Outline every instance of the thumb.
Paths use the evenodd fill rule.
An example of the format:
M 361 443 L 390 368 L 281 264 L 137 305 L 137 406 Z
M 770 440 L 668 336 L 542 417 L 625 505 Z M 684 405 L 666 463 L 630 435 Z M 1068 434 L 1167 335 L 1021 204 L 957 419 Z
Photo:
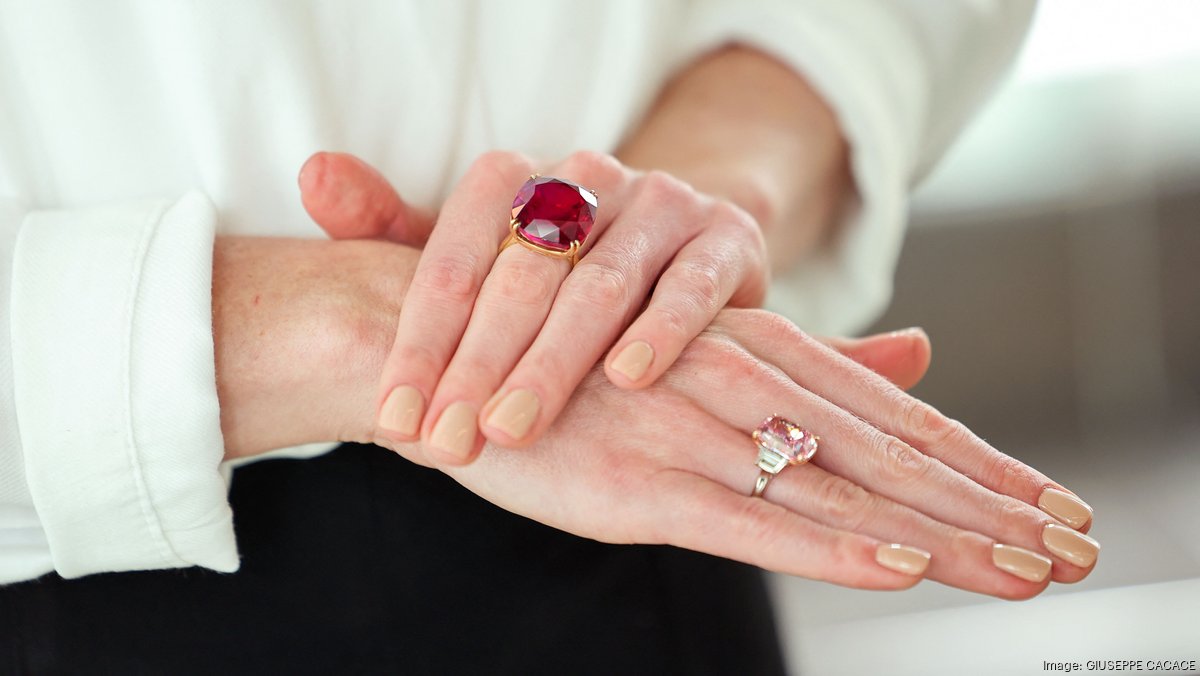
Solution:
M 890 333 L 878 334 L 861 338 L 820 338 L 819 340 L 844 355 L 862 364 L 906 390 L 916 385 L 925 375 L 931 360 L 931 344 L 927 335 L 922 329 L 916 327 Z
M 413 246 L 423 246 L 433 228 L 434 214 L 405 203 L 387 180 L 374 168 L 354 155 L 343 153 L 317 152 L 304 163 L 298 179 L 302 203 L 312 219 L 333 239 L 352 239 L 375 238 Z

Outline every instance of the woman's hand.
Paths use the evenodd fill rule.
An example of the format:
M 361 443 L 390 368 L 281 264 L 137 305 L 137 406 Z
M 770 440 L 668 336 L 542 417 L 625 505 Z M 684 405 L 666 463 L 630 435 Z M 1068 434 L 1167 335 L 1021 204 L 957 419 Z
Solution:
M 384 227 L 351 226 L 351 232 L 400 239 L 400 232 L 430 233 L 400 314 L 395 342 L 383 368 L 378 398 L 380 430 L 394 442 L 421 439 L 439 464 L 466 464 L 481 450 L 484 437 L 501 446 L 527 445 L 539 438 L 555 419 L 585 375 L 611 346 L 605 373 L 618 386 L 631 389 L 646 387 L 668 369 L 683 349 L 726 306 L 754 306 L 760 302 L 768 282 L 763 237 L 754 219 L 732 203 L 703 195 L 665 173 L 633 171 L 607 155 L 582 151 L 553 167 L 540 167 L 514 153 L 492 152 L 479 158 L 447 199 L 433 229 L 429 216 L 404 204 L 377 174 L 348 156 L 317 154 L 300 173 L 305 202 L 313 212 L 314 193 L 330 193 L 330 184 L 358 185 L 339 198 L 343 213 L 354 213 L 358 224 L 370 220 Z M 597 191 L 601 204 L 577 266 L 516 246 L 496 252 L 508 232 L 513 196 L 531 173 L 541 170 Z M 357 166 L 359 172 L 375 178 L 371 188 L 337 178 L 339 171 Z
M 1090 528 L 1090 508 L 1042 474 L 997 451 L 960 426 L 864 367 L 859 360 L 905 385 L 915 382 L 928 364 L 928 342 L 920 332 L 840 345 L 854 360 L 836 353 L 770 312 L 724 310 L 713 325 L 685 349 L 681 361 L 656 384 L 640 392 L 618 392 L 593 370 L 546 438 L 517 454 L 487 453 L 472 467 L 440 466 L 477 493 L 502 506 L 575 533 L 613 542 L 664 542 L 726 556 L 787 572 L 856 586 L 890 588 L 911 583 L 913 578 L 880 567 L 886 564 L 917 572 L 924 560 L 920 553 L 888 546 L 895 542 L 933 554 L 927 575 L 948 584 L 1007 598 L 1025 598 L 1042 590 L 1049 579 L 1068 582 L 1084 578 L 1095 562 L 1099 545 L 1082 534 Z M 774 506 L 746 497 L 757 473 L 749 431 L 770 412 L 801 421 L 823 437 L 822 449 L 810 464 L 783 470 L 763 495 Z M 314 191 L 306 194 L 309 211 L 332 232 L 339 231 L 337 196 Z M 390 207 L 382 220 L 397 238 L 407 232 L 399 210 Z M 393 445 L 411 459 L 428 462 L 419 444 Z M 363 439 L 389 445 L 388 435 L 365 429 Z M 379 194 L 399 203 L 384 180 L 376 177 Z M 335 171 L 331 176 L 354 177 L 355 171 Z M 357 227 L 370 219 L 358 212 Z
M 630 392 L 612 387 L 598 367 L 589 373 L 554 426 L 537 442 L 517 453 L 485 450 L 474 464 L 439 466 L 466 487 L 499 506 L 579 535 L 613 543 L 664 543 L 736 559 L 776 571 L 867 589 L 897 589 L 911 586 L 923 576 L 964 589 L 1011 599 L 1027 598 L 1041 592 L 1051 580 L 1073 583 L 1089 574 L 1099 549 L 1095 542 L 1035 507 L 1051 490 L 1065 520 L 1090 510 L 1043 474 L 995 450 L 962 427 L 870 371 L 807 336 L 781 317 L 760 310 L 727 310 L 683 352 L 676 365 L 650 387 Z M 755 446 L 748 433 L 770 413 L 798 421 L 822 437 L 821 448 L 809 464 L 783 469 L 760 498 L 748 497 L 758 473 Z M 422 459 L 420 444 L 396 444 L 387 433 L 372 427 L 355 439 L 389 445 L 409 458 Z M 1086 531 L 1090 518 L 1074 524 Z
M 1008 598 L 1025 598 L 1045 588 L 1045 555 L 1052 561 L 1051 579 L 1066 582 L 1082 579 L 1093 565 L 1097 546 L 1046 514 L 1086 532 L 1091 511 L 1056 483 L 995 449 L 870 371 L 804 335 L 782 318 L 760 311 L 726 311 L 683 352 L 680 362 L 653 386 L 636 392 L 618 390 L 594 367 L 544 439 L 517 453 L 487 452 L 471 467 L 441 465 L 441 469 L 495 504 L 575 533 L 611 542 L 664 542 L 729 557 L 781 571 L 866 588 L 899 588 L 913 583 L 924 559 L 919 552 L 889 548 L 895 542 L 933 554 L 925 576 L 956 586 Z M 270 238 L 221 238 L 214 262 L 214 326 L 222 420 L 229 458 L 283 446 L 334 439 L 378 442 L 414 461 L 430 464 L 419 443 L 393 443 L 375 427 L 372 389 L 393 338 L 398 307 L 418 259 L 416 250 L 383 242 L 327 242 Z M 784 469 L 760 498 L 747 498 L 758 472 L 749 431 L 771 412 L 796 420 L 822 436 L 821 449 L 810 464 Z M 910 332 L 844 346 L 882 370 L 903 374 L 925 369 L 929 347 L 922 334 Z M 995 541 L 1021 548 L 993 550 Z M 997 562 L 1030 579 L 1004 573 Z

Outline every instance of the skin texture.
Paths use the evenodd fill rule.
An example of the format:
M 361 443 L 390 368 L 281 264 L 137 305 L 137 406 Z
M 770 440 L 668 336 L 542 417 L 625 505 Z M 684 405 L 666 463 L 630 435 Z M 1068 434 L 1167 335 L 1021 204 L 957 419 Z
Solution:
M 785 319 L 759 310 L 726 310 L 684 350 L 679 362 L 652 386 L 634 391 L 618 389 L 595 366 L 572 396 L 559 421 L 540 441 L 518 451 L 489 447 L 468 466 L 437 464 L 418 443 L 394 443 L 375 426 L 373 384 L 392 342 L 397 312 L 419 256 L 415 249 L 378 241 L 321 242 L 262 238 L 220 238 L 217 244 L 214 322 L 222 421 L 230 458 L 291 444 L 334 439 L 380 443 L 414 462 L 438 467 L 478 494 L 500 506 L 570 532 L 608 542 L 670 543 L 789 573 L 861 588 L 907 588 L 921 578 L 883 568 L 874 559 L 878 546 L 895 542 L 933 553 L 925 576 L 951 585 L 1005 598 L 1026 598 L 1040 592 L 1050 581 L 1075 582 L 1092 570 L 1058 558 L 1040 544 L 1040 533 L 1053 518 L 1034 507 L 1041 487 L 1059 485 L 991 447 L 865 367 L 803 333 Z M 811 464 L 785 470 L 769 486 L 762 500 L 746 497 L 757 473 L 749 432 L 767 412 L 775 412 L 820 430 L 823 445 Z M 851 353 L 910 374 L 907 362 L 928 356 L 928 341 L 917 331 L 849 345 Z M 1015 544 L 1052 558 L 1051 578 L 1034 583 L 1004 572 L 992 562 L 992 543 Z
M 953 586 L 1010 599 L 1029 598 L 1053 581 L 1076 582 L 1092 570 L 1055 555 L 1041 540 L 1054 518 L 1036 507 L 1046 487 L 1063 488 L 1038 472 L 989 446 L 963 427 L 895 386 L 917 381 L 929 364 L 929 340 L 919 331 L 826 345 L 771 312 L 723 307 L 757 302 L 765 285 L 768 256 L 798 255 L 823 241 L 847 187 L 844 146 L 826 109 L 797 77 L 760 56 L 732 48 L 697 63 L 668 87 L 645 122 L 616 157 L 576 153 L 551 170 L 600 191 L 606 220 L 574 274 L 516 246 L 495 255 L 508 218 L 501 208 L 535 163 L 508 152 L 482 156 L 436 216 L 407 206 L 380 174 L 350 155 L 317 154 L 300 173 L 301 198 L 312 217 L 336 239 L 369 238 L 334 242 L 232 238 L 218 240 L 214 274 L 214 324 L 222 421 L 230 458 L 288 445 L 333 439 L 378 443 L 415 462 L 437 468 L 497 505 L 567 531 L 607 542 L 669 543 L 801 576 L 867 589 L 904 589 L 925 576 Z M 813 462 L 781 472 L 760 498 L 747 497 L 758 473 L 749 432 L 770 412 L 801 422 L 823 437 Z M 413 384 L 424 410 L 412 435 L 378 425 L 380 407 L 395 384 Z M 541 407 L 519 440 L 489 425 L 490 417 L 512 391 L 533 393 Z M 652 345 L 654 354 L 642 378 L 623 378 L 613 356 L 637 339 Z M 438 444 L 440 419 L 452 419 L 470 429 L 466 453 L 449 454 Z M 671 234 L 671 246 L 656 248 L 629 225 L 649 222 Z M 478 231 L 451 247 L 438 236 L 446 224 Z M 918 553 L 904 572 L 881 564 L 899 552 Z M 1073 533 L 1051 529 L 1060 553 L 1077 546 Z M 744 105 L 758 94 L 778 91 L 760 105 Z M 1028 573 L 1045 560 L 1046 578 Z M 534 285 L 547 293 L 515 294 Z M 423 254 L 398 242 L 426 245 Z M 616 341 L 607 363 L 596 363 Z
M 668 84 L 637 130 L 614 155 L 579 151 L 558 163 L 545 163 L 504 151 L 481 155 L 435 215 L 415 208 L 381 188 L 384 199 L 365 200 L 353 192 L 340 199 L 345 217 L 318 220 L 336 238 L 378 237 L 425 247 L 398 324 L 396 342 L 382 370 L 377 397 L 380 424 L 395 441 L 421 440 L 446 463 L 469 464 L 487 441 L 510 447 L 529 445 L 548 429 L 592 364 L 608 353 L 605 372 L 617 386 L 635 390 L 653 383 L 724 307 L 755 307 L 763 301 L 771 262 L 790 262 L 821 243 L 850 187 L 846 147 L 833 116 L 820 97 L 789 69 L 758 52 L 730 46 L 696 61 Z M 601 207 L 577 268 L 516 246 L 496 254 L 511 214 L 504 208 L 526 176 L 534 172 L 566 178 L 598 192 Z M 317 154 L 300 174 L 303 194 L 320 193 L 355 161 L 344 156 Z M 304 198 L 310 210 L 337 212 Z

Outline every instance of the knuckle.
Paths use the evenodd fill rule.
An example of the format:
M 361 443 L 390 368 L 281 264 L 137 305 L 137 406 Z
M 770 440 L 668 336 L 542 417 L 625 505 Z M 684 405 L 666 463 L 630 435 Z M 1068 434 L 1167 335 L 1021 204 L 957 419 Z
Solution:
M 915 438 L 919 439 L 924 445 L 931 447 L 944 447 L 957 441 L 961 432 L 960 425 L 940 412 L 928 403 L 907 395 L 901 395 L 903 399 L 903 408 L 902 417 L 905 428 L 913 431 Z
M 438 397 L 444 396 L 448 392 L 454 395 L 455 400 L 466 395 L 487 396 L 478 390 L 493 383 L 499 383 L 505 375 L 505 371 L 494 357 L 474 351 L 467 352 L 461 351 L 456 353 L 438 385 Z
M 712 222 L 731 228 L 740 234 L 753 234 L 756 238 L 761 238 L 761 229 L 756 220 L 742 208 L 733 203 L 726 200 L 715 200 L 710 208 L 710 214 Z
M 469 175 L 487 174 L 492 175 L 498 174 L 507 177 L 527 171 L 531 166 L 529 159 L 515 152 L 499 150 L 490 150 L 478 155 L 468 170 Z
M 946 537 L 946 549 L 951 553 L 953 560 L 964 561 L 976 560 L 981 552 L 987 551 L 990 547 L 990 541 L 983 535 L 963 529 L 954 528 Z
M 492 297 L 504 304 L 528 306 L 539 306 L 554 294 L 556 266 L 546 265 L 543 260 L 530 260 L 535 256 L 531 255 L 512 256 L 513 260 L 509 260 L 493 268 L 484 284 L 485 296 Z M 518 251 L 515 253 L 526 254 L 530 252 Z
M 598 180 L 604 184 L 612 183 L 614 178 L 618 178 L 624 174 L 624 168 L 620 161 L 610 154 L 592 150 L 580 150 L 570 154 L 565 163 L 565 173 L 575 176 L 579 176 L 581 180 L 590 181 Z
M 677 367 L 669 370 L 667 377 L 674 373 L 687 374 L 719 374 L 713 380 L 714 384 L 718 382 L 745 382 L 761 388 L 772 388 L 778 386 L 778 375 L 739 345 L 721 334 L 709 333 L 702 333 L 686 344 L 676 363 Z M 688 376 L 694 380 L 694 376 Z
M 642 465 L 635 463 L 631 463 L 628 455 L 623 453 L 604 453 L 595 455 L 592 459 L 597 477 L 603 481 L 605 486 L 611 487 L 614 495 L 640 495 L 645 493 L 645 483 L 648 473 Z
M 704 261 L 689 261 L 680 264 L 680 273 L 684 281 L 685 299 L 695 310 L 708 316 L 715 314 L 723 304 L 723 276 L 719 262 L 706 260 Z
M 472 300 L 477 293 L 480 282 L 476 256 L 469 254 L 463 254 L 458 256 L 435 258 L 426 265 L 419 266 L 411 284 L 420 289 L 432 292 L 449 300 L 461 302 Z
M 1013 493 L 1023 486 L 1032 485 L 1036 481 L 1026 466 L 1019 461 L 997 450 L 988 462 L 984 478 L 987 484 L 996 488 L 1003 493 Z
M 713 364 L 740 361 L 734 351 L 734 346 L 725 336 L 714 333 L 702 333 L 689 343 L 685 347 L 676 364 L 692 366 L 703 369 L 711 369 Z
M 743 275 L 757 275 L 765 280 L 769 266 L 766 241 L 761 228 L 756 222 L 737 207 L 720 201 L 716 206 L 710 222 L 723 243 L 723 256 L 722 267 L 729 269 L 741 269 Z
M 629 292 L 628 275 L 620 268 L 610 264 L 595 261 L 588 263 L 585 258 L 570 274 L 568 278 L 572 297 L 597 309 L 608 313 L 624 311 Z
M 690 324 L 689 319 L 690 309 L 673 303 L 660 303 L 648 310 L 659 329 L 658 330 L 677 341 L 681 340 L 686 341 L 690 332 Z
M 695 192 L 690 185 L 678 178 L 664 171 L 658 170 L 651 170 L 641 177 L 640 193 L 641 197 L 652 204 L 663 205 L 676 205 L 688 200 L 695 198 Z
M 751 309 L 740 311 L 748 314 L 747 320 L 754 324 L 756 328 L 766 335 L 783 338 L 800 343 L 814 340 L 790 320 L 779 314 L 764 310 Z
M 855 531 L 867 520 L 873 498 L 869 492 L 851 481 L 836 475 L 831 475 L 822 482 L 817 493 L 823 507 L 839 528 Z
M 907 482 L 918 480 L 929 470 L 929 460 L 924 455 L 899 439 L 886 435 L 881 435 L 881 440 L 877 443 L 883 468 L 887 475 L 895 480 Z
M 1015 499 L 1009 498 L 1001 498 L 997 507 L 999 522 L 1004 528 L 1018 533 L 1029 521 L 1032 515 L 1038 521 L 1042 520 L 1034 516 L 1032 507 Z

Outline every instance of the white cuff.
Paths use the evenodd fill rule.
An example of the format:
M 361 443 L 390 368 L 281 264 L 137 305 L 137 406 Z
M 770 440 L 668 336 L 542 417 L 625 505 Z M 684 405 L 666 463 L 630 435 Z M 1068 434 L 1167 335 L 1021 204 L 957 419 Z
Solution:
M 692 53 L 739 41 L 773 55 L 805 76 L 835 112 L 852 152 L 852 169 L 860 200 L 849 209 L 834 245 L 812 255 L 778 277 L 768 294 L 767 307 L 801 323 L 807 330 L 823 333 L 850 333 L 866 327 L 890 300 L 893 275 L 905 228 L 909 171 L 915 160 L 926 100 L 917 93 L 924 91 L 927 70 L 921 66 L 909 35 L 893 26 L 894 19 L 876 2 L 842 1 L 834 3 L 791 0 L 745 0 L 741 2 L 702 2 L 693 13 L 686 36 L 685 51 Z
M 199 566 L 225 571 L 237 570 L 238 559 L 225 483 L 217 470 L 224 454 L 215 381 L 211 312 L 212 248 L 217 216 L 210 202 L 197 192 L 175 201 L 128 204 L 89 209 L 33 212 L 27 215 L 18 236 L 14 260 L 11 314 L 15 397 L 29 488 L 58 573 L 69 578 L 109 571 Z

